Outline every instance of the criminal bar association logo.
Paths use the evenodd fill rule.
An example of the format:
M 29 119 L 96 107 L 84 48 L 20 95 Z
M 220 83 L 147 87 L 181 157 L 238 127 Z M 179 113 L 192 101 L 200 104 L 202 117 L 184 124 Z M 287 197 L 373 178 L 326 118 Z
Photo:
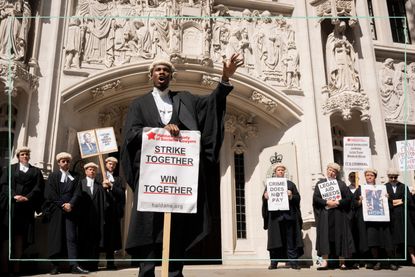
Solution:
M 278 154 L 276 151 L 273 156 L 270 157 L 270 160 L 271 164 L 281 163 L 283 159 L 283 155 L 282 154 Z

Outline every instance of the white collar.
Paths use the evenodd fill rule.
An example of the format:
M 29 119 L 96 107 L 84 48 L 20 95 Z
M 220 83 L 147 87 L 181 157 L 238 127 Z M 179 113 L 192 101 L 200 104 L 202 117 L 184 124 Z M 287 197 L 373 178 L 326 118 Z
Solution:
M 29 164 L 25 164 L 19 163 L 19 170 L 24 172 L 26 173 L 29 169 Z
M 153 91 L 152 92 L 154 96 L 155 94 L 163 98 L 167 96 L 170 90 L 171 89 L 167 88 L 164 90 L 163 91 L 157 88 L 158 87 L 153 87 Z
M 89 187 L 93 186 L 94 182 L 94 178 L 91 178 L 87 176 L 86 178 L 87 182 L 87 186 Z

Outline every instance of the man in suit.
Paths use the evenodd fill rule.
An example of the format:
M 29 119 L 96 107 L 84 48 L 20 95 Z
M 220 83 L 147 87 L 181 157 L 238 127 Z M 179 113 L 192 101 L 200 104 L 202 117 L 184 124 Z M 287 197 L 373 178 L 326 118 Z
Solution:
M 98 166 L 95 163 L 91 162 L 84 166 L 86 176 L 80 182 L 81 190 L 80 207 L 81 211 L 80 215 L 79 234 L 79 256 L 83 259 L 88 259 L 92 260 L 85 263 L 84 267 L 90 271 L 96 271 L 98 268 L 98 262 L 100 249 L 104 248 L 104 230 L 105 214 L 107 206 L 105 191 L 103 185 L 95 179 Z
M 199 130 L 201 134 L 201 146 L 199 170 L 197 212 L 196 214 L 172 214 L 170 259 L 183 259 L 186 251 L 208 234 L 209 230 L 207 191 L 207 184 L 213 185 L 218 172 L 217 162 L 224 134 L 224 118 L 226 110 L 226 97 L 234 87 L 229 83 L 229 79 L 243 63 L 243 59 L 237 54 L 233 54 L 230 58 L 224 61 L 222 78 L 216 89 L 209 96 L 197 96 L 185 91 L 169 91 L 169 85 L 175 70 L 174 66 L 168 61 L 155 61 L 150 67 L 150 74 L 154 87 L 150 93 L 136 99 L 130 106 L 127 116 L 124 131 L 124 142 L 121 153 L 123 168 L 129 185 L 134 192 L 134 202 L 132 210 L 126 249 L 133 258 L 148 259 L 159 259 L 162 245 L 163 213 L 145 212 L 137 211 L 137 194 L 140 163 L 142 131 L 144 127 L 154 127 L 165 128 L 174 136 L 178 136 L 181 130 Z M 139 275 L 141 277 L 154 277 L 155 261 L 141 261 Z M 183 262 L 177 261 L 169 264 L 169 277 L 182 277 Z
M 92 141 L 92 138 L 91 133 L 87 132 L 83 134 L 84 143 L 81 144 L 81 147 L 83 155 L 97 154 L 97 147 L 96 143 Z
M 50 174 L 48 180 L 45 190 L 45 202 L 43 206 L 44 219 L 49 223 L 48 228 L 48 252 L 49 256 L 52 261 L 53 267 L 50 274 L 55 275 L 59 273 L 58 263 L 52 260 L 58 258 L 67 257 L 71 266 L 71 272 L 77 274 L 87 274 L 88 272 L 80 267 L 76 260 L 78 258 L 77 221 L 77 212 L 79 212 L 79 200 L 81 193 L 77 176 L 73 176 L 69 171 L 70 163 L 72 159 L 71 153 L 61 152 L 55 157 L 60 168 Z

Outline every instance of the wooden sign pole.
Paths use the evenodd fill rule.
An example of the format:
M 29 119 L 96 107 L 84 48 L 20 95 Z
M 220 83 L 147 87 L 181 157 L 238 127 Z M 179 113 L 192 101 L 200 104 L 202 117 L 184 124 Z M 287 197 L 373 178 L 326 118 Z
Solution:
M 106 170 L 103 159 L 102 154 L 97 155 L 99 156 L 99 160 L 102 176 L 103 180 L 106 180 L 107 179 L 106 174 Z
M 164 214 L 164 218 L 163 239 L 162 260 L 162 272 L 161 277 L 168 277 L 169 269 L 169 261 L 170 243 L 171 223 L 171 212 L 165 212 Z

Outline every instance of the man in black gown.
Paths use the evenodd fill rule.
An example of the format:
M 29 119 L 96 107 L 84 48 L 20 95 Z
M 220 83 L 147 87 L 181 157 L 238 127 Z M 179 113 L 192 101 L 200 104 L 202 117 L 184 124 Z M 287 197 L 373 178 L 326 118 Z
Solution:
M 207 194 L 207 185 L 212 185 L 214 173 L 224 135 L 224 119 L 226 108 L 226 97 L 234 87 L 229 83 L 229 79 L 243 62 L 237 53 L 230 58 L 224 61 L 222 79 L 214 91 L 209 96 L 197 96 L 185 91 L 170 91 L 169 86 L 174 70 L 173 65 L 167 61 L 155 61 L 150 68 L 150 74 L 154 87 L 151 92 L 134 100 L 129 109 L 126 120 L 124 131 L 124 142 L 121 153 L 123 168 L 129 185 L 134 193 L 134 203 L 132 210 L 126 249 L 133 258 L 148 259 L 161 259 L 163 219 L 163 213 L 143 212 L 137 211 L 137 188 L 139 176 L 141 149 L 142 131 L 144 127 L 154 127 L 165 128 L 174 136 L 179 135 L 180 130 L 199 130 L 201 134 L 201 146 L 199 172 L 197 214 L 172 214 L 170 259 L 183 259 L 186 251 L 208 234 L 209 228 Z M 155 261 L 141 261 L 139 277 L 154 277 Z M 177 261 L 169 264 L 169 277 L 182 277 L 183 262 Z

